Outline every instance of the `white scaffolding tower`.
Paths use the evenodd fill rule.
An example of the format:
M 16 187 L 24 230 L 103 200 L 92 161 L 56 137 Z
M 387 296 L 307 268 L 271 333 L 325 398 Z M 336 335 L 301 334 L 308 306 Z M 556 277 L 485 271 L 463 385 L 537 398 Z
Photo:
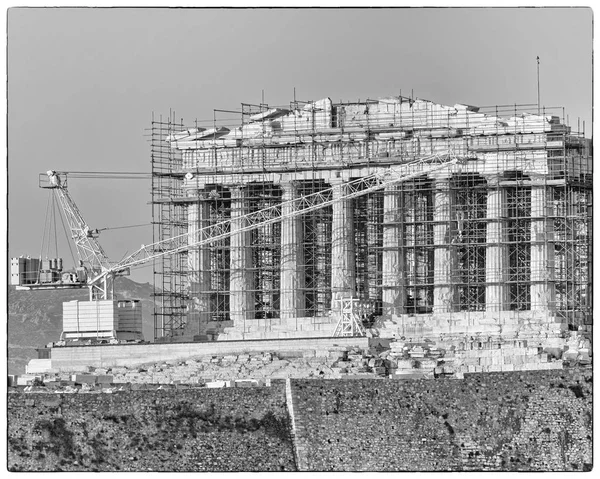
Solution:
M 336 310 L 339 317 L 333 336 L 336 337 L 363 336 L 367 335 L 362 324 L 361 312 L 363 311 L 360 298 L 344 297 L 343 298 L 335 299 Z

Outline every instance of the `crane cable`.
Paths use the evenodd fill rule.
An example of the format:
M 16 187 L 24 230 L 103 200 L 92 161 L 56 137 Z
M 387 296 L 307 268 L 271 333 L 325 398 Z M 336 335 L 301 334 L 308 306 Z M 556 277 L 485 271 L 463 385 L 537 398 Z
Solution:
M 53 215 L 54 237 L 54 244 L 55 258 L 58 258 L 58 243 L 57 236 L 56 217 L 57 213 L 56 208 L 57 210 L 56 203 L 56 198 L 54 194 L 53 197 Z
M 53 193 L 54 191 L 50 189 L 46 209 L 43 234 L 40 249 L 40 262 L 43 257 L 45 246 L 46 259 L 51 253 L 52 231 L 54 228 L 54 244 L 55 258 L 59 257 L 56 218 L 57 212 L 56 197 Z M 148 173 L 128 172 L 85 172 L 81 171 L 69 172 L 57 172 L 62 174 L 70 176 L 74 178 L 93 179 L 150 179 L 152 175 Z M 99 233 L 100 231 L 131 228 L 139 227 L 152 226 L 152 222 L 142 224 L 128 225 L 113 227 L 107 227 L 94 230 Z M 72 249 L 71 242 L 69 237 L 63 216 L 59 211 L 58 215 L 60 218 L 73 262 L 77 263 Z
M 67 244 L 69 248 L 73 264 L 78 264 L 71 245 L 72 236 L 70 239 L 69 237 L 63 216 L 59 211 L 57 214 L 56 197 L 50 189 L 47 205 L 44 226 L 44 231 L 42 237 L 42 243 L 40 249 L 40 260 L 42 259 L 44 252 L 44 244 L 46 247 L 46 258 L 48 258 L 50 254 L 52 230 L 54 230 L 54 245 L 55 257 L 59 258 L 58 247 L 56 217 L 58 215 L 61 221 Z M 113 227 L 107 227 L 93 230 L 97 232 L 108 230 L 125 229 L 130 228 L 152 226 L 152 223 L 144 223 L 142 224 L 128 225 Z
M 145 223 L 143 224 L 129 225 L 113 227 L 108 227 L 96 229 L 95 231 L 102 231 L 109 230 L 122 229 L 140 227 L 146 226 L 150 226 L 153 224 L 151 223 Z
M 64 172 L 56 171 L 57 174 L 61 174 L 67 177 L 83 179 L 117 179 L 115 180 L 124 179 L 152 179 L 152 173 L 132 172 L 96 172 L 74 171 Z M 113 227 L 109 227 L 94 229 L 94 231 L 98 232 L 107 230 L 120 229 L 139 227 L 147 226 L 151 226 L 153 223 L 145 223 L 143 224 L 129 225 Z
M 45 251 L 42 252 L 46 258 L 50 258 L 52 255 L 52 240 L 53 232 L 56 233 L 55 218 L 55 200 L 54 196 L 50 191 L 49 205 L 49 209 L 47 213 L 46 224 L 47 222 L 47 236 L 48 237 L 44 236 L 45 247 Z M 54 250 L 56 253 L 57 247 L 55 246 Z
M 56 173 L 67 177 L 83 179 L 116 179 L 114 180 L 125 179 L 129 180 L 134 179 L 152 179 L 152 173 L 128 172 L 95 172 L 73 171 L 58 171 L 57 169 Z
M 67 244 L 69 248 L 73 264 L 77 264 L 70 241 L 69 237 L 63 216 L 59 211 L 57 214 L 57 204 L 56 197 L 53 190 L 50 190 L 47 205 L 44 224 L 44 229 L 42 237 L 42 243 L 40 249 L 40 261 L 44 257 L 44 251 L 47 259 L 51 256 L 51 244 L 52 230 L 54 230 L 54 257 L 59 258 L 57 227 L 56 215 L 60 218 Z M 44 245 L 47 248 L 44 250 Z
M 42 259 L 43 255 L 44 246 L 46 237 L 46 233 L 48 224 L 48 214 L 50 206 L 51 196 L 51 192 L 49 192 L 45 216 L 44 227 L 41 243 L 40 248 L 40 260 Z

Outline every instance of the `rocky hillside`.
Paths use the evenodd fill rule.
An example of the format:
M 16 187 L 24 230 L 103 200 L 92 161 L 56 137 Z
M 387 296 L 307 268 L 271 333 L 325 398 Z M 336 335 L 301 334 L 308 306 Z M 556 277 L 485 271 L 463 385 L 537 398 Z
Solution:
M 62 328 L 62 302 L 74 300 L 86 300 L 88 296 L 87 289 L 75 290 L 17 291 L 13 285 L 8 288 L 8 374 L 21 374 L 25 372 L 25 366 L 30 359 L 37 357 L 36 348 L 42 347 L 48 343 L 59 339 Z M 144 335 L 147 339 L 151 339 L 153 324 L 152 313 L 153 309 L 151 296 L 153 289 L 149 283 L 139 284 L 127 278 L 121 277 L 116 279 L 115 292 L 117 297 L 127 299 L 141 299 L 143 307 Z
M 9 421 L 7 466 L 10 471 L 77 471 L 84 472 L 97 471 L 174 471 L 294 471 L 295 466 L 285 394 L 285 381 L 266 387 L 211 389 L 200 388 L 103 394 L 30 394 L 13 392 L 8 399 Z

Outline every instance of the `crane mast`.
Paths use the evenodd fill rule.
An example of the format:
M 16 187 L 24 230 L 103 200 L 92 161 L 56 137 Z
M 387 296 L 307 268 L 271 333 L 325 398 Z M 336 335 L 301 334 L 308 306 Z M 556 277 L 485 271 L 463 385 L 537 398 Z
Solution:
M 87 267 L 92 278 L 100 275 L 104 272 L 111 270 L 112 266 L 106 254 L 98 241 L 94 231 L 90 229 L 79 210 L 75 202 L 68 191 L 66 179 L 54 170 L 50 170 L 46 173 L 48 177 L 48 184 L 41 187 L 52 189 L 59 201 L 66 218 L 70 231 L 71 237 L 76 247 L 77 253 L 81 266 Z M 90 301 L 100 299 L 108 299 L 113 297 L 113 275 L 103 275 L 101 281 L 94 281 L 88 282 L 90 294 Z

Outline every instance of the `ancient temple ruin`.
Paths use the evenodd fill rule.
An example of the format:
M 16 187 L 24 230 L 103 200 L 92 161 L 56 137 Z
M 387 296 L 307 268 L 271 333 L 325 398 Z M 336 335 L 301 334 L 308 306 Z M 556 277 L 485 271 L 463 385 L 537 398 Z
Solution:
M 375 334 L 398 338 L 464 340 L 540 341 L 549 344 L 567 331 L 588 328 L 591 323 L 591 220 L 592 164 L 591 140 L 566 125 L 564 110 L 515 105 L 479 108 L 462 104 L 447 106 L 420 99 L 396 97 L 337 104 L 328 98 L 312 102 L 295 101 L 284 107 L 243 104 L 239 110 L 215 110 L 211 121 L 189 123 L 156 117 L 152 123 L 152 199 L 156 241 L 185 234 L 193 236 L 205 227 L 229 218 L 230 232 L 209 245 L 172 254 L 155 264 L 156 293 L 160 300 L 155 313 L 155 336 L 213 339 L 257 339 L 331 336 L 336 326 L 336 298 L 357 298 L 364 314 L 373 321 Z M 343 199 L 346 183 L 419 157 L 450 152 L 462 161 L 447 168 L 350 199 Z M 330 188 L 341 199 L 326 207 L 289 218 L 283 210 L 280 220 L 239 234 L 249 213 Z

